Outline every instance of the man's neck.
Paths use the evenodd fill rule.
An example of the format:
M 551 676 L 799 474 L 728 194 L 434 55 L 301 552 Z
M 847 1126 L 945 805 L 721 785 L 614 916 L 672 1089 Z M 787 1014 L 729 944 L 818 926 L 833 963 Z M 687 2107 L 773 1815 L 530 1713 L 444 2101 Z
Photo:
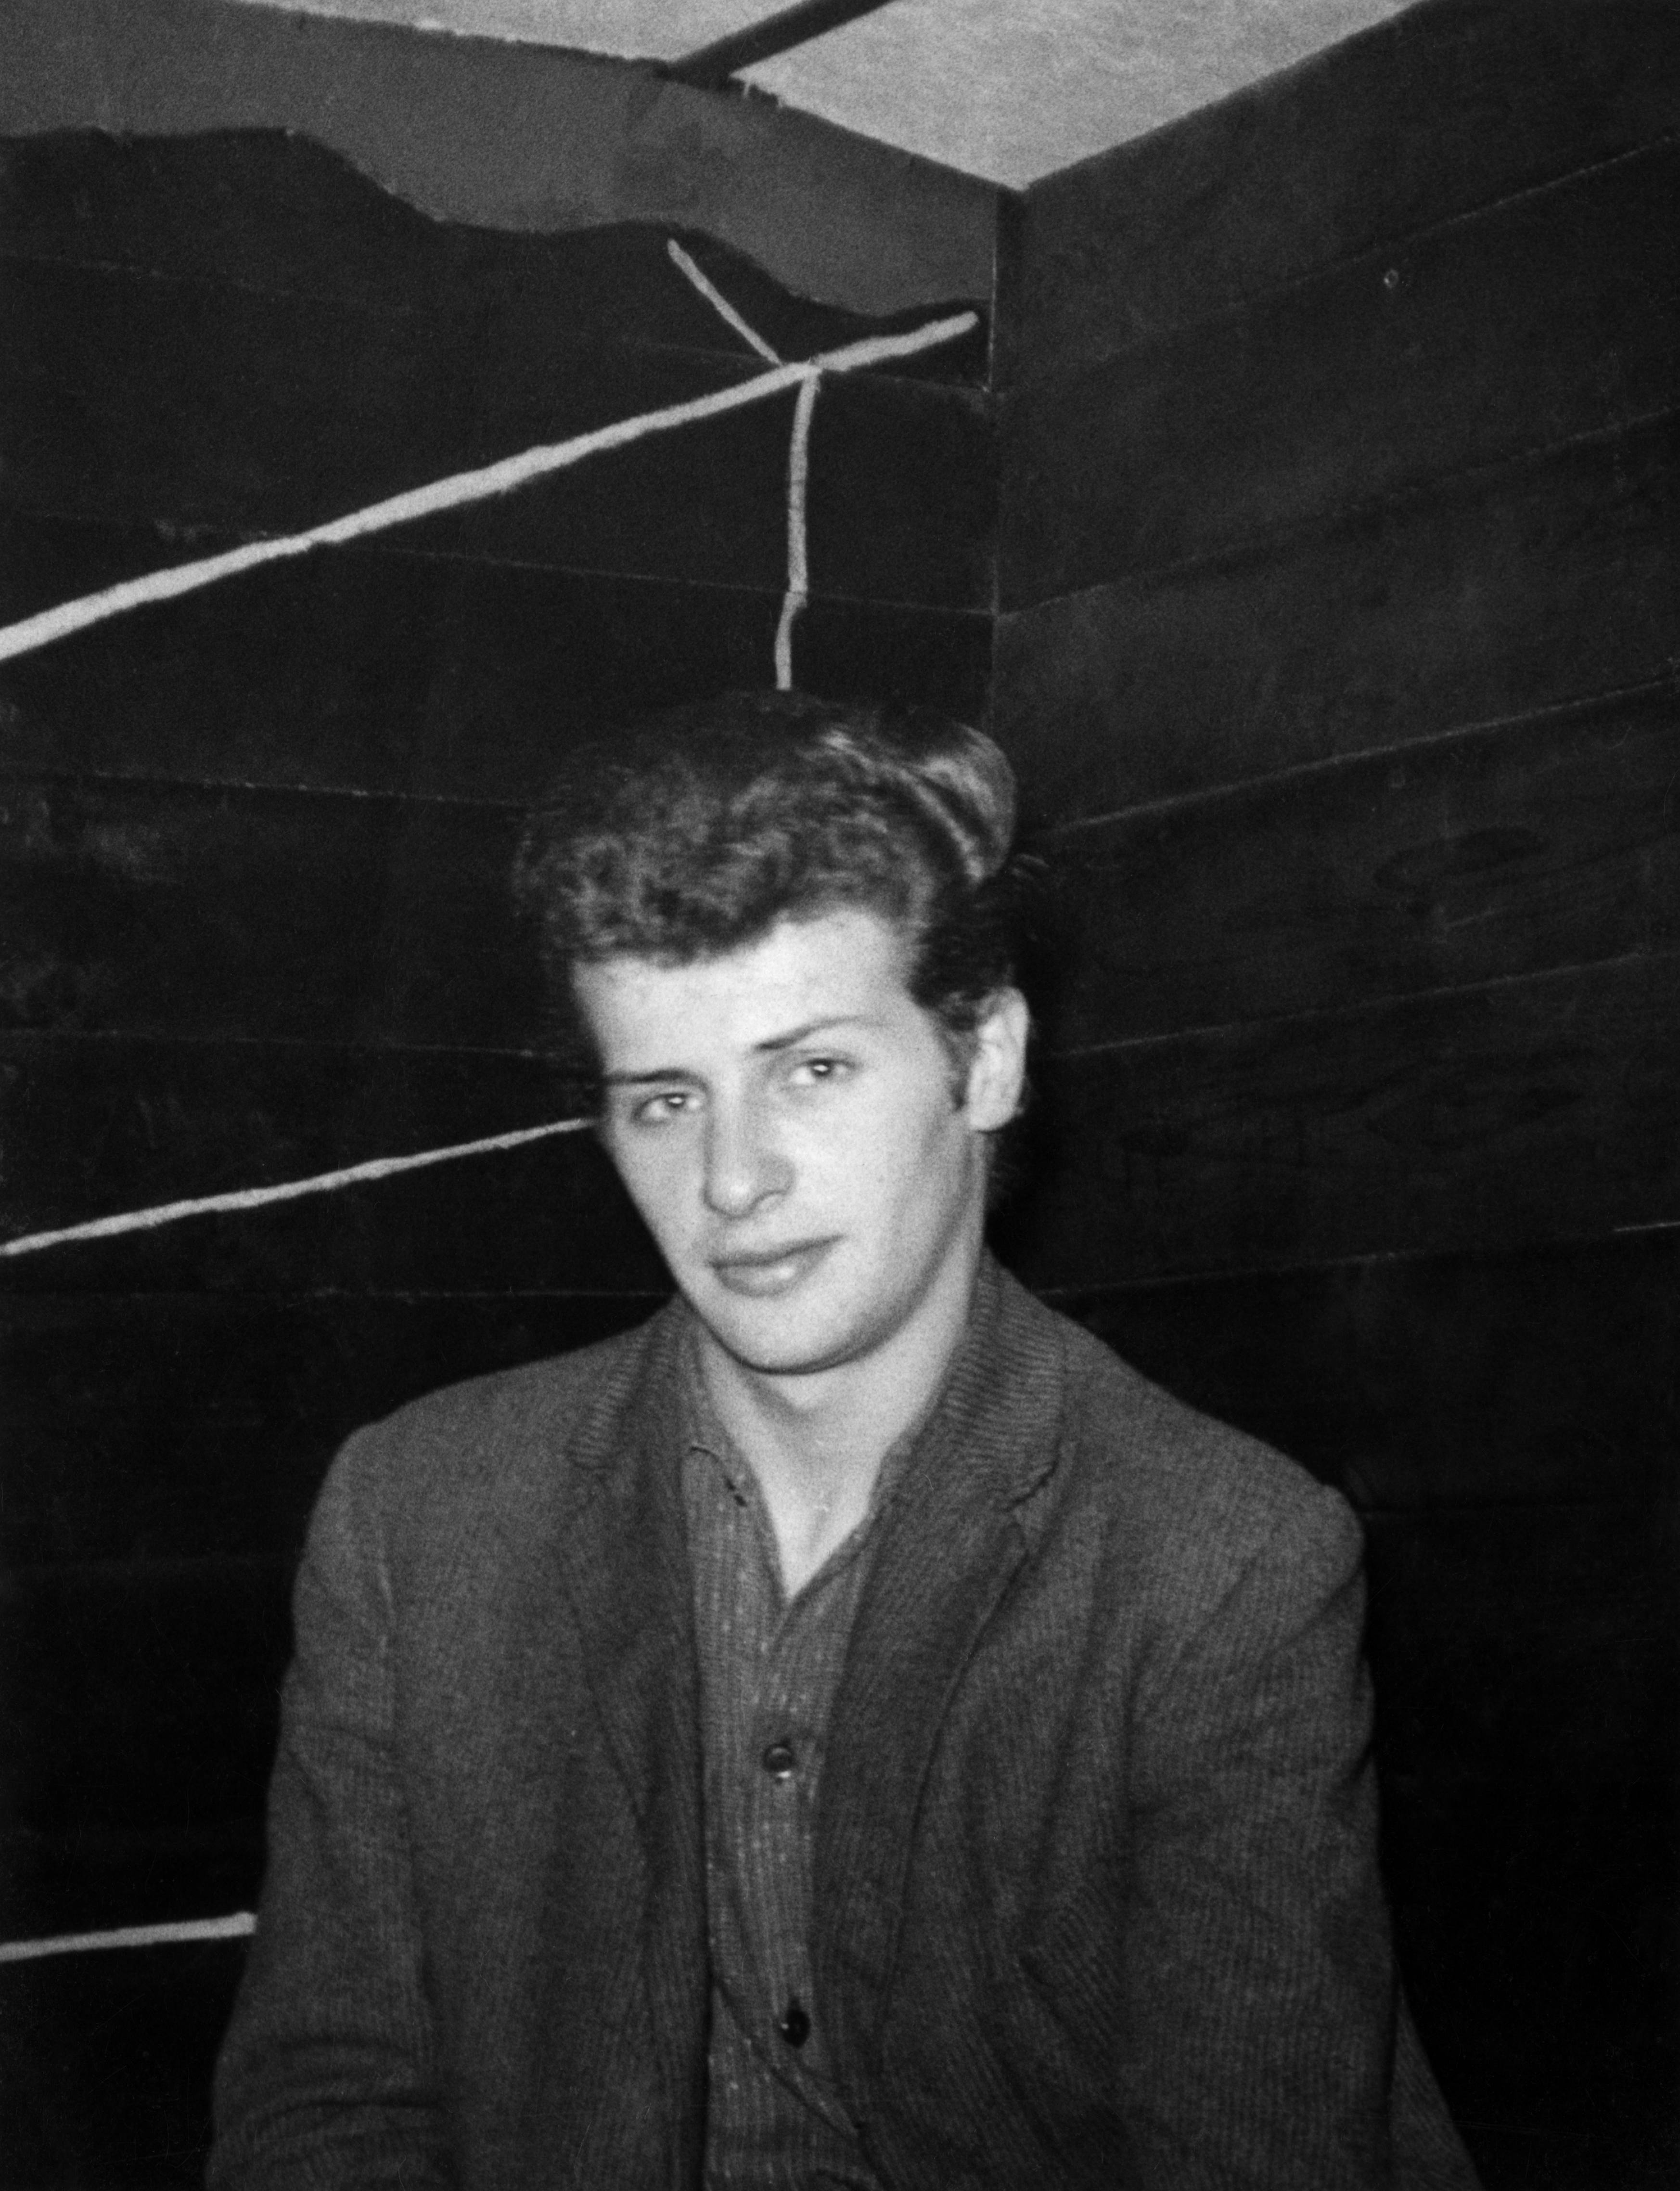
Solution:
M 883 1463 L 893 1447 L 917 1431 L 932 1408 L 968 1324 L 979 1254 L 978 1238 L 966 1253 L 952 1260 L 918 1315 L 881 1348 L 858 1360 L 797 1375 L 762 1373 L 740 1363 L 702 1334 L 701 1362 L 709 1397 L 730 1440 L 753 1469 L 772 1522 L 786 1588 L 792 1596 L 864 1518 Z

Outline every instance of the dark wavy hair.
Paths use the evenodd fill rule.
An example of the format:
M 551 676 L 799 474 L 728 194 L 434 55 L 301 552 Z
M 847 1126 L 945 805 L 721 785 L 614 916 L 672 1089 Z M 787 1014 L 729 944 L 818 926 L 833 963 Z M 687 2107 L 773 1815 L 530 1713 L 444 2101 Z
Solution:
M 515 894 L 534 927 L 568 1048 L 579 1038 L 570 980 L 573 967 L 626 955 L 682 965 L 756 942 L 781 918 L 805 919 L 845 907 L 871 910 L 894 925 L 908 944 L 907 987 L 960 1054 L 991 999 L 1014 978 L 1013 936 L 1020 873 L 1011 856 L 1015 817 L 1014 776 L 1002 750 L 984 733 L 928 710 L 827 701 L 792 692 L 734 691 L 642 719 L 618 739 L 578 750 L 529 822 L 515 868 Z

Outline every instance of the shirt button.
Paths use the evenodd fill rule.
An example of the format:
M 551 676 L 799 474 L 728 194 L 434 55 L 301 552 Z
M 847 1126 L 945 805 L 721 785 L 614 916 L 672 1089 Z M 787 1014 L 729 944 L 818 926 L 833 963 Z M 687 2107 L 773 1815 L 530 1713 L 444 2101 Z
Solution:
M 810 2032 L 810 2018 L 796 1995 L 790 1996 L 786 2010 L 778 2023 L 778 2029 L 786 2043 L 796 2049 L 803 2046 Z
M 775 1742 L 763 1750 L 761 1761 L 763 1768 L 775 1780 L 785 1782 L 792 1776 L 796 1767 L 796 1757 L 792 1747 L 785 1742 Z

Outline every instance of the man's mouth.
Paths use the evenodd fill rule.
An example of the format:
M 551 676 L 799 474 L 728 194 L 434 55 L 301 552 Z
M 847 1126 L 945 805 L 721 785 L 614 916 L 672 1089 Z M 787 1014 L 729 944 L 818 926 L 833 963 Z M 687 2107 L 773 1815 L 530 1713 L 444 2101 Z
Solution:
M 813 1272 L 836 1242 L 833 1237 L 784 1244 L 761 1251 L 737 1253 L 711 1259 L 711 1268 L 720 1283 L 729 1291 L 750 1299 L 773 1298 L 792 1290 Z

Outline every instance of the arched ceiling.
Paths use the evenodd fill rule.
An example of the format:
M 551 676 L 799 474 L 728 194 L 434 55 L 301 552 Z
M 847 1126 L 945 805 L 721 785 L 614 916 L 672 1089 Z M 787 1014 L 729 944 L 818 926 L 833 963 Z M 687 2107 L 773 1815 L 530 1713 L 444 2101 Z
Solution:
M 890 4 L 745 71 L 746 80 L 804 112 L 992 181 L 1016 187 L 1164 124 L 1400 11 L 1409 0 L 888 0 Z M 786 0 L 229 0 L 225 3 L 410 24 L 417 27 L 669 62 L 777 12 Z

